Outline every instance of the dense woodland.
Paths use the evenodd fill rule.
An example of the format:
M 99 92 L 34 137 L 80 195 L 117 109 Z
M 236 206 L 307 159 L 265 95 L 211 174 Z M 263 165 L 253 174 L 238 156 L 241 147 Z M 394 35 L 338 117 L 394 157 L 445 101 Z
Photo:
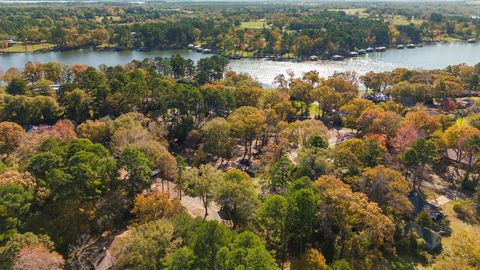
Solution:
M 347 14 L 348 9 L 336 9 L 332 8 L 348 8 L 340 4 L 308 5 L 265 5 L 249 4 L 241 6 L 230 5 L 192 4 L 178 4 L 122 5 L 117 6 L 101 5 L 38 5 L 33 7 L 18 5 L 7 5 L 0 10 L 0 39 L 6 41 L 2 45 L 6 48 L 8 39 L 13 39 L 24 44 L 48 43 L 60 50 L 73 49 L 92 46 L 98 49 L 140 49 L 144 50 L 174 48 L 185 48 L 190 44 L 196 44 L 219 52 L 224 55 L 240 55 L 248 57 L 264 57 L 268 56 L 305 58 L 314 55 L 323 57 L 368 47 L 427 42 L 449 38 L 460 40 L 479 37 L 479 20 L 472 17 L 472 9 L 466 4 L 461 4 L 457 7 L 448 6 L 454 13 L 443 13 L 445 7 L 414 4 L 405 4 L 400 7 L 394 4 L 368 5 L 360 9 L 360 14 Z M 404 23 L 397 23 L 395 16 L 406 18 Z M 241 25 L 250 22 L 256 22 L 256 26 L 250 27 Z
M 458 234 L 444 257 L 426 248 L 424 239 L 407 226 L 411 221 L 436 231 L 451 231 L 447 220 L 434 221 L 428 212 L 415 213 L 407 195 L 414 189 L 424 196 L 430 193 L 433 176 L 443 178 L 448 190 L 457 197 L 454 208 L 458 218 L 475 226 L 480 220 L 480 194 L 477 190 L 480 173 L 480 101 L 475 97 L 480 91 L 480 66 L 453 65 L 442 70 L 417 71 L 404 69 L 358 76 L 354 73 L 338 73 L 328 78 L 320 78 L 314 70 L 298 77 L 294 74 L 276 76 L 273 89 L 265 89 L 248 75 L 225 70 L 229 61 L 216 55 L 196 63 L 178 56 L 134 61 L 124 66 L 94 68 L 82 65 L 65 66 L 59 63 L 27 63 L 23 70 L 11 69 L 1 75 L 6 84 L 0 95 L 0 268 L 5 269 L 92 269 L 105 254 L 105 248 L 114 257 L 115 269 L 396 269 L 419 263 L 439 269 L 476 269 L 479 265 L 478 234 Z M 179 201 L 186 196 L 197 198 L 204 210 L 195 216 Z M 375 103 L 367 98 L 379 95 L 391 97 L 389 101 Z M 214 219 L 213 205 L 220 207 L 220 221 Z M 362 84 L 368 89 L 360 93 L 358 84 Z M 467 95 L 471 105 L 463 104 Z M 454 151 L 454 161 L 447 154 Z

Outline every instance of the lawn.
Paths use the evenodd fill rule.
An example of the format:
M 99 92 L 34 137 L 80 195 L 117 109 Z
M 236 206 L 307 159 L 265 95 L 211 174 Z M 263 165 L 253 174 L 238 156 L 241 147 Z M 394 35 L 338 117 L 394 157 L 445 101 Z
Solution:
M 257 21 L 253 21 L 241 22 L 241 23 L 239 27 L 241 28 L 248 29 L 261 29 L 266 28 L 267 24 L 265 20 L 255 20 Z
M 102 50 L 107 49 L 111 49 L 116 47 L 119 45 L 115 43 L 104 43 L 95 47 L 97 48 L 95 49 Z
M 96 16 L 95 18 L 97 22 L 101 23 L 106 18 L 107 21 L 111 21 L 116 22 L 120 21 L 122 18 L 118 16 L 109 16 L 105 17 L 101 16 Z
M 48 50 L 54 47 L 55 47 L 55 45 L 48 43 L 40 43 L 38 44 L 30 44 L 25 46 L 23 45 L 15 45 L 4 49 L 0 49 L 0 52 L 13 53 L 18 53 L 33 52 L 45 50 Z
M 344 12 L 348 15 L 362 17 L 367 17 L 370 15 L 364 11 L 366 11 L 366 8 L 349 8 L 347 9 L 329 9 L 329 11 L 342 11 Z
M 225 55 L 240 55 L 242 57 L 246 58 L 250 58 L 254 56 L 255 54 L 255 52 L 247 52 L 241 51 L 229 50 L 224 52 Z
M 419 19 L 409 19 L 403 16 L 397 15 L 395 16 L 390 21 L 395 25 L 408 25 L 411 23 L 412 23 L 417 26 L 422 24 L 425 20 Z
M 453 42 L 463 41 L 462 40 L 448 35 L 446 34 L 442 34 L 444 35 L 437 36 L 433 39 L 436 41 L 440 41 Z

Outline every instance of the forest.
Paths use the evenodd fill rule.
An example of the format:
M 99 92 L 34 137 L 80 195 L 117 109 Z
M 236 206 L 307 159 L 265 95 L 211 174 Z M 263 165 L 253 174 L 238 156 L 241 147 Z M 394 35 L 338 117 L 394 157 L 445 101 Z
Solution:
M 409 70 L 401 68 L 388 72 L 359 75 L 352 72 L 338 73 L 323 79 L 314 70 L 298 76 L 292 73 L 275 77 L 274 88 L 265 89 L 249 75 L 227 70 L 228 60 L 216 55 L 195 62 L 175 55 L 170 58 L 158 58 L 132 62 L 124 66 L 102 66 L 96 68 L 78 64 L 69 66 L 57 62 L 27 63 L 23 69 L 11 68 L 1 75 L 5 84 L 0 91 L 0 269 L 94 269 L 100 265 L 118 269 L 413 269 L 418 266 L 434 269 L 477 269 L 479 265 L 480 192 L 478 188 L 480 173 L 480 66 L 455 65 L 439 70 Z M 453 201 L 436 207 L 430 200 L 444 196 Z
M 214 5 L 206 3 L 195 3 L 172 4 L 165 3 L 142 5 L 90 5 L 86 4 L 68 5 L 38 5 L 31 7 L 19 4 L 7 5 L 0 10 L 0 47 L 2 52 L 28 51 L 27 46 L 38 45 L 32 50 L 69 50 L 90 47 L 100 50 L 109 49 L 121 50 L 134 49 L 142 50 L 186 48 L 190 44 L 205 47 L 226 56 L 256 57 L 307 58 L 313 55 L 323 58 L 369 47 L 427 43 L 437 41 L 465 40 L 478 37 L 480 20 L 473 16 L 467 4 L 461 4 L 454 9 L 463 8 L 452 14 L 444 13 L 442 7 L 414 4 L 398 6 L 394 4 L 366 5 L 352 8 L 339 4 L 297 5 L 291 4 L 279 5 L 250 3 L 245 5 L 228 4 Z M 17 47 L 7 51 L 12 41 Z M 448 6 L 450 11 L 455 7 Z

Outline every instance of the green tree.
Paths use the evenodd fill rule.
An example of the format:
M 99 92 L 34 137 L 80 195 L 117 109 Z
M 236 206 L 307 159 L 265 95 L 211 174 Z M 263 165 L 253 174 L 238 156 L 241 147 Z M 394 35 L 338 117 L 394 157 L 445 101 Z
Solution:
M 419 213 L 415 219 L 415 222 L 422 226 L 429 228 L 431 228 L 433 224 L 433 222 L 431 217 L 429 213 L 425 211 L 423 211 Z
M 115 161 L 106 148 L 99 144 L 94 144 L 86 139 L 79 139 L 54 145 L 44 151 L 33 155 L 26 168 L 36 177 L 39 185 L 36 199 L 35 212 L 29 219 L 26 228 L 35 232 L 39 231 L 49 234 L 57 243 L 59 250 L 64 250 L 83 233 L 91 232 L 97 218 L 100 218 L 101 211 L 97 212 L 102 203 L 101 199 L 116 186 L 116 168 Z M 122 197 L 117 194 L 116 201 L 120 210 Z M 108 216 L 102 218 L 114 218 L 115 216 L 112 209 Z
M 302 252 L 312 236 L 315 222 L 317 218 L 317 212 L 319 204 L 319 197 L 310 189 L 301 188 L 303 189 L 291 191 L 287 195 L 289 218 L 288 227 L 291 237 L 296 252 Z
M 69 92 L 64 95 L 62 104 L 65 108 L 67 117 L 72 120 L 78 123 L 84 122 L 84 121 L 91 116 L 90 107 L 90 99 L 89 95 L 85 92 L 77 88 Z
M 234 141 L 231 135 L 231 124 L 222 118 L 215 118 L 205 123 L 205 124 L 202 128 L 202 138 L 203 143 L 202 148 L 205 152 L 217 157 L 222 158 L 221 163 L 223 163 L 223 159 L 228 159 L 232 157 L 234 148 Z
M 232 240 L 232 234 L 224 225 L 219 223 L 216 221 L 205 221 L 199 226 L 194 230 L 191 241 L 190 245 L 195 254 L 196 258 L 196 266 L 201 269 L 214 269 L 217 264 L 217 254 L 221 248 L 227 246 Z
M 196 79 L 200 84 L 204 84 L 204 83 L 222 79 L 223 78 L 223 74 L 229 62 L 227 58 L 221 56 L 213 55 L 215 56 L 200 59 L 197 63 Z
M 348 262 L 344 259 L 340 259 L 342 260 L 336 260 L 330 265 L 328 269 L 331 270 L 352 270 L 352 268 Z
M 161 219 L 144 224 L 131 227 L 127 236 L 119 241 L 118 246 L 111 247 L 118 252 L 118 267 L 122 269 L 129 269 L 150 270 L 164 269 L 164 261 L 175 246 L 173 239 L 174 228 L 170 222 Z
M 255 269 L 266 270 L 274 270 L 278 269 L 275 261 L 263 245 L 260 238 L 252 232 L 247 231 L 241 233 L 236 236 L 233 242 L 229 247 L 225 246 L 219 250 L 216 257 L 217 262 L 216 269 L 228 269 L 230 270 L 241 269 L 257 270 Z
M 286 259 L 286 250 L 290 235 L 288 233 L 288 201 L 284 196 L 278 195 L 274 195 L 267 198 L 261 205 L 258 211 L 258 218 L 260 222 L 262 230 L 265 230 L 265 233 L 268 247 L 272 248 L 275 252 L 278 261 L 281 263 L 282 267 Z
M 305 176 L 309 177 L 310 179 L 314 179 L 322 175 L 328 174 L 333 169 L 330 163 L 327 159 L 328 155 L 325 149 L 315 148 L 303 148 L 299 151 L 296 163 L 297 161 L 297 167 L 295 175 L 298 178 Z
M 193 75 L 194 67 L 194 62 L 190 59 L 186 59 L 177 54 L 174 54 L 170 59 L 170 66 L 171 66 L 174 78 L 180 79 L 179 78 L 189 77 Z
M 308 147 L 315 148 L 328 148 L 328 143 L 322 136 L 318 135 L 314 135 L 309 138 L 306 146 Z
M 8 85 L 6 89 L 6 92 L 11 95 L 25 95 L 27 90 L 27 83 L 23 80 L 20 78 L 13 78 Z
M 222 182 L 224 176 L 222 172 L 209 164 L 205 164 L 207 165 L 202 165 L 198 168 L 193 168 L 187 171 L 183 174 L 186 184 L 188 192 L 194 196 L 198 196 L 202 201 L 205 211 L 204 220 L 208 215 L 208 208 L 210 204 L 213 200 L 217 186 Z
M 151 177 L 151 170 L 148 164 L 148 160 L 143 153 L 138 150 L 134 148 L 127 147 L 123 151 L 119 157 L 117 164 L 121 175 L 124 173 L 123 180 L 123 184 L 128 193 L 130 197 L 134 197 L 134 196 L 150 186 L 152 182 Z
M 172 255 L 168 257 L 167 262 L 167 269 L 170 270 L 192 270 L 196 269 L 194 263 L 195 265 L 195 255 L 191 249 L 187 247 L 182 247 L 178 249 L 172 254 Z
M 231 123 L 232 129 L 232 133 L 235 137 L 241 141 L 245 148 L 243 157 L 244 159 L 249 152 L 249 157 L 253 156 L 252 155 L 252 146 L 253 142 L 259 135 L 264 129 L 266 124 L 266 120 L 264 112 L 256 108 L 252 107 L 241 107 L 232 112 L 227 121 Z
M 55 98 L 48 96 L 35 96 L 35 97 L 28 99 L 27 111 L 30 117 L 29 122 L 24 124 L 30 124 L 34 125 L 47 124 L 53 125 L 59 119 L 63 112 L 63 110 L 58 103 Z
M 268 173 L 269 174 L 268 181 L 268 186 L 273 193 L 280 193 L 284 192 L 287 186 L 293 179 L 293 173 L 295 169 L 295 165 L 289 160 L 289 158 L 285 155 L 280 158 L 280 159 L 270 166 Z
M 400 160 L 402 164 L 405 171 L 412 177 L 413 185 L 415 188 L 420 189 L 425 168 L 429 164 L 433 161 L 437 154 L 435 145 L 432 141 L 421 138 L 413 143 L 411 147 L 407 148 L 400 156 Z
M 6 184 L 0 184 L 0 241 L 6 240 L 11 234 L 16 232 L 16 230 L 22 226 L 28 213 L 29 213 L 30 207 L 33 201 L 33 192 L 30 190 L 19 184 L 8 183 Z
M 249 222 L 252 218 L 258 204 L 258 196 L 252 179 L 246 173 L 236 169 L 230 169 L 225 174 L 224 180 L 220 182 L 216 188 L 215 195 L 215 201 L 221 205 L 223 211 L 226 215 L 228 219 L 232 221 L 234 228 L 247 226 Z

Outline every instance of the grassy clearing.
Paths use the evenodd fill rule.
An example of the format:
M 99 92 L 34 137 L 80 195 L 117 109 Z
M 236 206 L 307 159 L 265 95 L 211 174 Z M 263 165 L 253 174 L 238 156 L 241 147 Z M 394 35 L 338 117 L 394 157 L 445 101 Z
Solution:
M 342 11 L 346 13 L 348 15 L 362 17 L 367 17 L 370 15 L 364 11 L 366 11 L 366 8 L 348 8 L 346 9 L 329 9 L 329 11 L 338 11 L 336 12 Z
M 267 27 L 267 22 L 266 24 L 265 20 L 257 20 L 255 21 L 241 22 L 240 26 L 239 26 L 240 28 L 249 29 L 262 29 Z
M 101 16 L 96 16 L 95 18 L 97 22 L 102 23 L 104 20 L 109 21 L 117 22 L 121 20 L 122 18 L 118 16 L 109 16 L 105 17 Z
M 250 58 L 254 56 L 256 52 L 255 51 L 251 52 L 237 51 L 231 50 L 227 50 L 229 51 L 225 51 L 225 55 L 240 55 L 241 57 Z
M 0 52 L 11 53 L 20 53 L 33 52 L 45 50 L 48 50 L 54 47 L 55 47 L 55 45 L 48 43 L 41 43 L 39 44 L 30 44 L 25 46 L 23 45 L 15 45 L 4 49 L 0 49 Z
M 438 36 L 433 40 L 438 41 L 455 42 L 463 41 L 463 40 L 456 38 L 445 34 L 443 35 Z
M 96 46 L 96 49 L 102 50 L 103 49 L 109 49 L 114 48 L 118 46 L 118 44 L 114 43 L 106 43 Z
M 396 15 L 396 16 L 389 21 L 395 25 L 408 25 L 412 23 L 417 26 L 422 24 L 425 20 L 419 19 L 409 19 L 403 16 Z

